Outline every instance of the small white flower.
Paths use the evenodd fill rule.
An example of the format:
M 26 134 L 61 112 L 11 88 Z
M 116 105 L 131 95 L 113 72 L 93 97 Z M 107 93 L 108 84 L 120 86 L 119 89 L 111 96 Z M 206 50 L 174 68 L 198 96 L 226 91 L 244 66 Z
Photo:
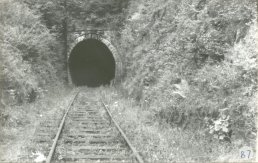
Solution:
M 33 155 L 37 155 L 37 157 L 33 160 L 36 162 L 42 162 L 46 160 L 46 156 L 45 158 L 44 154 L 42 154 L 42 153 L 37 151 L 36 153 L 33 153 Z
M 221 140 L 225 138 L 225 135 L 220 135 L 219 138 Z
M 228 128 L 224 127 L 222 127 L 222 131 L 227 132 L 228 132 Z

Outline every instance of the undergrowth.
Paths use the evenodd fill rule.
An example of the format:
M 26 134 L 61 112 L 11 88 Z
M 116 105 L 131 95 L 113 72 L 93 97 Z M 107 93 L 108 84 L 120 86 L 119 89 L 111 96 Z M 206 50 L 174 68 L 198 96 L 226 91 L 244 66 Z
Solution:
M 52 119 L 62 115 L 67 107 L 69 102 L 71 98 L 70 94 L 71 88 L 64 87 L 60 87 L 57 89 L 53 89 L 47 93 L 45 93 L 45 96 L 32 103 L 29 103 L 18 106 L 11 106 L 5 107 L 5 109 L 1 111 L 0 120 L 0 162 L 9 161 L 17 162 L 18 158 L 20 154 L 24 154 L 25 148 L 29 146 L 29 145 L 33 147 L 38 144 L 31 145 L 30 141 L 33 137 L 35 130 L 40 122 L 45 119 Z M 32 155 L 30 152 L 25 155 Z
M 192 161 L 201 162 L 214 161 L 218 162 L 225 161 L 239 161 L 239 148 L 243 145 L 249 145 L 236 141 L 233 143 L 221 141 L 212 137 L 208 137 L 204 130 L 200 128 L 199 129 L 185 130 L 180 127 L 173 127 L 165 121 L 159 120 L 156 118 L 154 113 L 148 108 L 143 106 L 139 106 L 138 102 L 133 98 L 124 96 L 121 89 L 113 88 L 103 88 L 99 89 L 101 97 L 106 103 L 112 114 L 121 127 L 142 157 L 148 162 L 188 162 Z
M 62 70 L 62 57 L 60 44 L 57 42 L 56 35 L 51 32 L 43 22 L 39 13 L 32 9 L 29 9 L 27 5 L 20 1 L 14 0 L 2 0 L 0 4 L 1 15 L 0 20 L 0 45 L 1 49 L 0 56 L 0 92 L 1 90 L 0 99 L 0 107 L 4 107 L 10 105 L 21 105 L 24 103 L 29 103 L 35 101 L 48 87 L 62 84 L 59 71 Z

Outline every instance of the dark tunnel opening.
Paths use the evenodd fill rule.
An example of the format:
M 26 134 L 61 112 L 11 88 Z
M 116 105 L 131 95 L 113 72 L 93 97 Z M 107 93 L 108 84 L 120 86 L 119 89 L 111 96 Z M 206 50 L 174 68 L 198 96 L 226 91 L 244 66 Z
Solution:
M 98 40 L 94 39 L 88 39 L 78 43 L 72 50 L 70 56 L 69 61 L 68 61 L 70 73 L 72 80 L 73 83 L 78 86 L 82 86 L 85 85 L 91 87 L 97 87 L 101 85 L 108 85 L 113 78 L 114 80 L 115 74 L 115 61 L 113 56 L 111 52 L 107 46 L 105 44 Z

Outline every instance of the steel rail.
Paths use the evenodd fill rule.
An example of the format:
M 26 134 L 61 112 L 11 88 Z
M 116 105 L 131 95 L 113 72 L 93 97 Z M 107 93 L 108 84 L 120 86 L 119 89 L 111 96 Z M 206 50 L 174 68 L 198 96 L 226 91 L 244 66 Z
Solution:
M 65 120 L 68 113 L 71 107 L 80 91 L 78 90 L 76 90 L 76 94 L 75 95 L 71 100 L 68 106 L 68 108 L 65 113 L 59 126 L 58 131 L 56 135 L 50 151 L 46 160 L 46 163 L 50 163 L 56 148 L 57 142 L 59 138 L 64 125 Z
M 108 108 L 103 101 L 101 101 L 105 109 L 108 114 L 108 115 L 115 125 L 115 126 L 119 131 L 123 137 L 125 139 L 126 143 L 132 151 L 134 155 L 135 156 L 137 161 L 140 163 L 144 163 L 143 159 L 142 158 L 137 151 L 132 145 L 126 135 L 123 131 L 119 126 L 118 124 L 114 119 L 111 114 L 111 113 Z

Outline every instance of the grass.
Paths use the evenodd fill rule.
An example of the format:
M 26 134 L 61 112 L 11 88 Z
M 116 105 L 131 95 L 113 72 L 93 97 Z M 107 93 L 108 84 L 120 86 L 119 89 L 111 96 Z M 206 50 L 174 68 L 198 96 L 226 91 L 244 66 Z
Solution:
M 239 157 L 239 148 L 244 145 L 242 141 L 229 143 L 227 142 L 221 142 L 206 135 L 204 130 L 192 130 L 188 129 L 184 130 L 182 128 L 172 127 L 166 123 L 156 119 L 153 112 L 149 109 L 143 106 L 139 106 L 135 100 L 135 99 L 123 97 L 116 88 L 103 88 L 99 90 L 102 97 L 109 107 L 115 119 L 120 125 L 133 144 L 147 162 L 194 162 L 192 161 L 201 162 L 208 162 L 212 161 L 221 162 L 236 162 L 238 161 L 243 162 Z
M 60 115 L 64 110 L 68 104 L 70 97 L 69 91 L 72 89 L 64 87 L 61 89 L 54 88 L 50 90 L 52 91 L 46 92 L 44 96 L 33 103 L 24 104 L 20 106 L 6 106 L 3 110 L 2 114 L 5 115 L 6 119 L 1 121 L 0 130 L 0 162 L 8 161 L 17 162 L 19 155 L 24 154 L 26 147 L 31 146 L 36 147 L 36 144 L 32 144 L 31 140 L 37 127 L 40 122 L 55 116 Z M 26 155 L 31 155 L 31 153 L 26 153 Z

